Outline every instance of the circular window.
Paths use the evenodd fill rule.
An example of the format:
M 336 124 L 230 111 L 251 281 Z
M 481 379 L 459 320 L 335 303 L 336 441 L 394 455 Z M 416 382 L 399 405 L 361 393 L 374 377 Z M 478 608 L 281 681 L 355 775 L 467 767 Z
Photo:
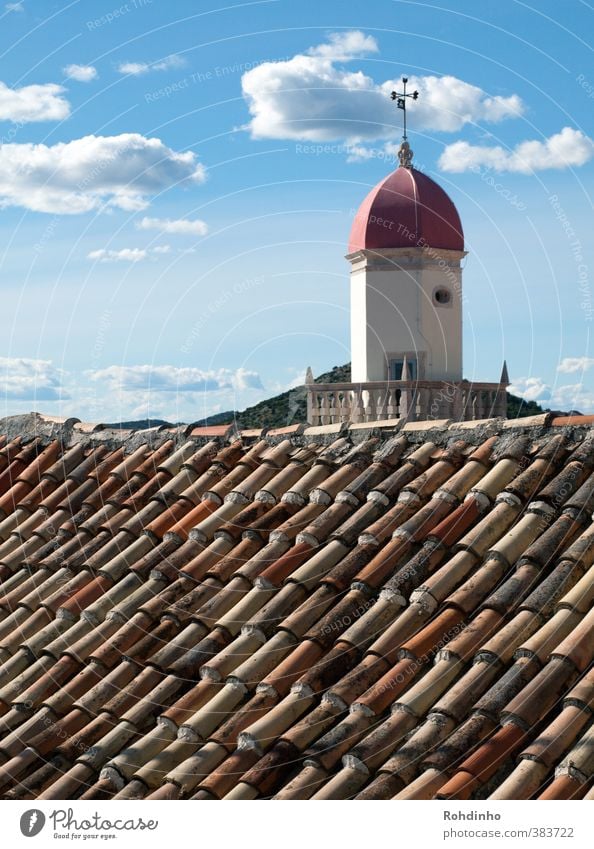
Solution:
M 434 294 L 434 299 L 437 304 L 442 305 L 448 305 L 451 301 L 451 293 L 448 289 L 444 288 L 438 288 Z

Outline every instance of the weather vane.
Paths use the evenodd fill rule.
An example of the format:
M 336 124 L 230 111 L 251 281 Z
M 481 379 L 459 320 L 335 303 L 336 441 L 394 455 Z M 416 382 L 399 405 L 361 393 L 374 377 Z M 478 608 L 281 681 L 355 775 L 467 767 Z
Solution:
M 417 90 L 411 93 L 406 93 L 406 88 L 408 81 L 407 77 L 402 77 L 403 88 L 402 92 L 391 91 L 391 99 L 397 101 L 397 107 L 403 110 L 403 141 L 407 141 L 406 122 L 406 98 L 412 98 L 412 100 L 417 100 L 419 95 Z
M 418 100 L 419 92 L 416 90 L 408 94 L 406 88 L 408 81 L 407 77 L 402 77 L 403 88 L 402 92 L 391 91 L 391 99 L 397 101 L 397 107 L 403 110 L 403 140 L 398 154 L 401 165 L 405 167 L 411 167 L 413 152 L 408 144 L 406 126 L 406 110 L 407 98 L 414 100 Z

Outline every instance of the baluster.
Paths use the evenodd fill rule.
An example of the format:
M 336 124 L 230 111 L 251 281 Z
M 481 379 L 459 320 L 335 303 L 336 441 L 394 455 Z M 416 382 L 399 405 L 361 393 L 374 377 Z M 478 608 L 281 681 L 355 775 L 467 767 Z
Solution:
M 418 421 L 426 421 L 429 417 L 429 390 L 426 388 L 418 388 Z
M 340 395 L 339 407 L 340 419 L 341 423 L 349 421 L 350 415 L 350 400 L 349 402 L 350 395 L 349 390 L 344 390 Z
M 417 388 L 415 384 L 410 386 L 408 392 L 409 404 L 408 421 L 417 421 L 418 419 L 417 411 L 418 401 L 418 392 Z
M 392 420 L 398 417 L 396 402 L 396 392 L 392 387 L 387 387 L 386 394 L 386 416 L 388 420 Z
M 463 421 L 463 405 L 462 390 L 461 386 L 458 384 L 453 387 L 452 408 L 452 418 L 456 421 Z
M 321 404 L 321 423 L 324 425 L 330 424 L 329 394 L 326 390 L 321 393 L 322 397 Z
M 353 388 L 348 391 L 348 401 L 349 407 L 348 416 L 349 414 L 348 422 L 355 422 L 356 412 L 356 407 L 357 401 L 356 392 Z
M 364 407 L 361 387 L 359 386 L 354 392 L 352 415 L 352 421 L 356 423 L 365 422 L 365 411 Z
M 378 411 L 377 409 L 378 420 L 384 420 L 388 418 L 388 409 L 389 391 L 389 386 L 387 385 L 379 392 L 378 403 Z
M 463 420 L 467 421 L 472 419 L 472 408 L 471 393 L 469 388 L 465 387 L 463 394 L 463 409 L 462 413 L 463 417 Z
M 374 390 L 370 390 L 366 393 L 367 397 L 367 402 L 365 408 L 365 421 L 370 422 L 377 421 L 377 411 L 375 395 Z
M 492 415 L 491 396 L 491 392 L 487 391 L 482 392 L 484 404 L 483 402 L 482 418 L 487 418 Z
M 495 417 L 500 415 L 500 394 L 498 390 L 494 390 L 492 393 L 493 400 L 491 416 Z
M 479 418 L 482 419 L 486 418 L 488 414 L 487 411 L 488 404 L 487 401 L 487 393 L 482 390 L 479 393 L 480 400 L 479 409 Z
M 507 419 L 507 393 L 505 387 L 500 387 L 497 391 L 498 400 L 497 415 Z
M 310 393 L 309 414 L 308 419 L 311 425 L 315 426 L 319 425 L 319 397 L 317 391 L 311 391 Z
M 408 387 L 404 386 L 400 391 L 399 408 L 399 416 L 401 419 L 408 418 L 410 411 L 410 390 Z
M 333 392 L 329 394 L 329 406 L 328 410 L 330 419 L 329 423 L 332 424 L 336 423 L 338 419 L 337 416 L 338 411 L 336 406 L 337 402 L 337 392 Z

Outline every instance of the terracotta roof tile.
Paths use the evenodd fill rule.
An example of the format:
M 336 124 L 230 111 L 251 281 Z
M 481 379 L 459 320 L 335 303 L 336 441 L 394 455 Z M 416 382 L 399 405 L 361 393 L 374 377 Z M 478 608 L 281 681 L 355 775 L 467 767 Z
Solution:
M 191 429 L 189 436 L 196 438 L 219 438 L 223 439 L 228 438 L 234 429 L 234 424 L 224 424 L 222 425 L 198 426 Z
M 0 441 L 0 686 L 2 774 L 7 798 L 433 798 L 474 798 L 489 781 L 493 798 L 580 798 L 586 795 L 592 767 L 588 723 L 593 697 L 591 676 L 594 586 L 594 474 L 588 421 L 578 422 L 582 430 L 543 432 L 548 419 L 450 429 L 448 423 L 413 423 L 392 437 L 390 428 L 353 430 L 354 446 L 341 437 L 324 449 L 328 428 L 280 430 L 268 436 L 292 441 L 223 444 L 230 428 L 161 430 L 114 446 L 78 429 L 74 444 L 25 438 Z M 493 790 L 500 765 L 515 756 L 519 761 Z M 422 442 L 429 424 L 433 442 Z

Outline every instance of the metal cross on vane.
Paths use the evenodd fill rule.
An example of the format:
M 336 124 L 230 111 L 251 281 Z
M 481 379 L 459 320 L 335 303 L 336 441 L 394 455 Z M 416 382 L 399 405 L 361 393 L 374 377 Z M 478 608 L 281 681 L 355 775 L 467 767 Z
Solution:
M 416 90 L 411 93 L 406 93 L 406 86 L 408 82 L 408 77 L 402 77 L 403 88 L 402 92 L 391 91 L 391 99 L 397 101 L 397 107 L 403 110 L 403 141 L 407 142 L 406 121 L 406 98 L 410 98 L 416 101 L 420 93 Z

